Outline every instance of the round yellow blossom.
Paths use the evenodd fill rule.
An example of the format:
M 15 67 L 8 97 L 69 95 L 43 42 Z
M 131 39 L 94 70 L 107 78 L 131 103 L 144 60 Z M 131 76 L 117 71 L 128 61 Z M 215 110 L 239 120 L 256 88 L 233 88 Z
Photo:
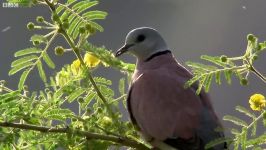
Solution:
M 96 57 L 93 55 L 91 55 L 93 54 L 89 52 L 85 54 L 84 59 L 85 64 L 89 67 L 96 67 L 100 62 L 100 60 Z
M 76 75 L 79 74 L 80 70 L 81 63 L 79 59 L 77 59 L 74 61 L 73 62 L 71 65 L 71 70 L 75 76 Z
M 252 110 L 259 111 L 266 107 L 266 102 L 265 97 L 261 94 L 254 94 L 250 97 L 249 102 L 250 106 Z

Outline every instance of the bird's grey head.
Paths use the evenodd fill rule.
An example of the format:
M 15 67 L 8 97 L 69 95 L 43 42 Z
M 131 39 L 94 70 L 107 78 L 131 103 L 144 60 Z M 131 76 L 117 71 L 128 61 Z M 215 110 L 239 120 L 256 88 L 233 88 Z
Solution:
M 125 44 L 117 51 L 115 55 L 116 57 L 121 55 L 126 52 L 128 52 L 132 54 L 141 60 L 145 60 L 146 59 L 152 55 L 158 52 L 168 50 L 168 48 L 165 41 L 164 40 L 161 36 L 155 29 L 147 27 L 142 27 L 134 29 L 128 33 L 126 37 Z

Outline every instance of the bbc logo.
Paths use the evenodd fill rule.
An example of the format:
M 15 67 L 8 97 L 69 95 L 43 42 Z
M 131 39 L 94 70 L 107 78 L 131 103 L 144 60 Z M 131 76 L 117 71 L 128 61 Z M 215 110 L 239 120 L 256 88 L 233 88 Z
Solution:
M 8 3 L 2 3 L 2 7 L 5 8 L 18 8 L 19 7 L 18 3 L 12 3 L 6 2 Z

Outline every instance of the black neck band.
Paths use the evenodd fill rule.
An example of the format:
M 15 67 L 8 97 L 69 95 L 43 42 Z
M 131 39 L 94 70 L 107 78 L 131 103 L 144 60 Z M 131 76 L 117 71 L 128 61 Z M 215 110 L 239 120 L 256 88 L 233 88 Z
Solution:
M 154 54 L 149 57 L 144 61 L 147 62 L 156 57 L 162 55 L 169 53 L 171 53 L 171 51 L 169 50 L 164 50 L 166 51 L 161 51 Z

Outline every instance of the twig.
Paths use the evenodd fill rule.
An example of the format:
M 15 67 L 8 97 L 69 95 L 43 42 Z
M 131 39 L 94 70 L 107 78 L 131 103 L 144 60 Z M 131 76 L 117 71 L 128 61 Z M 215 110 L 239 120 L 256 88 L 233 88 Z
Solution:
M 265 83 L 266 83 L 266 77 L 263 76 L 251 63 L 248 59 L 246 60 L 250 67 L 249 70 L 253 72 L 255 74 Z
M 102 134 L 89 132 L 75 129 L 70 129 L 69 127 L 61 128 L 48 127 L 44 126 L 39 126 L 27 124 L 14 123 L 6 122 L 0 122 L 0 126 L 4 127 L 8 127 L 22 129 L 37 131 L 47 133 L 62 133 L 66 134 L 68 133 L 72 133 L 78 136 L 84 136 L 88 139 L 95 139 L 109 141 L 113 142 L 127 146 L 141 150 L 149 150 L 149 148 L 144 145 L 145 144 L 139 143 L 130 139 L 116 136 L 110 135 L 104 135 Z

